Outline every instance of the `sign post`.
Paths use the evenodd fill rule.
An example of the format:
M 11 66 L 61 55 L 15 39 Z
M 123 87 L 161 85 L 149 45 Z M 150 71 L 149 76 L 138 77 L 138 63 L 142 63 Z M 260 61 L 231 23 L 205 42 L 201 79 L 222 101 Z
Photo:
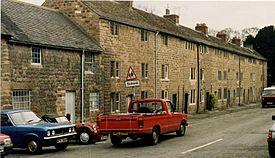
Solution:
M 135 97 L 135 87 L 139 86 L 140 84 L 139 80 L 137 78 L 136 74 L 134 72 L 133 68 L 130 66 L 128 69 L 128 71 L 126 77 L 125 86 L 128 87 L 132 87 L 132 91 L 133 97 L 132 99 L 136 98 Z

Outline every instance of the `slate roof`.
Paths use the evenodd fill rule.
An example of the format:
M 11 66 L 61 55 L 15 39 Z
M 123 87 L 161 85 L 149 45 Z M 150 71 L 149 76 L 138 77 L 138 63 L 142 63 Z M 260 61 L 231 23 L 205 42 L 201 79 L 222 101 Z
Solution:
M 87 35 L 78 27 L 64 15 L 57 11 L 34 5 L 22 2 L 10 0 L 1 0 L 1 35 L 6 35 L 11 36 L 10 42 L 14 42 L 44 46 L 64 49 L 77 50 L 83 50 L 84 47 L 86 51 L 100 52 L 103 50 L 96 43 L 96 42 Z
M 195 43 L 202 44 L 228 51 L 246 56 L 263 60 L 267 60 L 258 53 L 256 51 L 241 47 L 231 43 L 226 43 L 219 39 L 215 37 L 206 35 L 198 31 L 176 24 L 168 19 L 143 11 L 133 7 L 131 9 L 128 7 L 118 2 L 114 1 L 100 1 L 82 0 L 82 3 L 85 5 L 97 14 L 98 14 L 100 18 L 117 22 L 127 25 L 148 30 L 151 31 L 163 33 L 190 41 Z

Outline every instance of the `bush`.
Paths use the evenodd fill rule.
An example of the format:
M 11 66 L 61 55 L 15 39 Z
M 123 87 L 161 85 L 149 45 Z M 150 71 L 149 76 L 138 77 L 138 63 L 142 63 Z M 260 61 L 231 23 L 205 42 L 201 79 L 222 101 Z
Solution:
M 210 104 L 209 102 L 210 110 L 212 110 L 214 108 L 217 102 L 216 96 L 214 94 L 210 94 Z

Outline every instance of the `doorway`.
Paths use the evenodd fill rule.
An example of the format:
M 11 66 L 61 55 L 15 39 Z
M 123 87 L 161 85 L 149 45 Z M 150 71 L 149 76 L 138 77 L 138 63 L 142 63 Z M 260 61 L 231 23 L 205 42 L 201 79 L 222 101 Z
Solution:
M 71 116 L 71 122 L 74 123 L 75 123 L 75 92 L 68 92 L 67 90 L 65 97 L 66 98 L 65 101 L 65 114 L 69 113 Z

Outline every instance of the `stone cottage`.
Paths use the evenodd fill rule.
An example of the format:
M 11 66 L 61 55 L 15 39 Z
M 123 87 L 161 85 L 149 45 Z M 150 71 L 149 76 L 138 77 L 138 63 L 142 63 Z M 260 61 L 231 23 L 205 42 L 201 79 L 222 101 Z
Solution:
M 26 109 L 34 111 L 39 115 L 50 113 L 56 113 L 63 116 L 67 113 L 71 113 L 72 121 L 79 120 L 82 112 L 82 98 L 92 98 L 88 108 L 93 109 L 98 109 L 99 95 L 102 90 L 99 83 L 103 80 L 101 77 L 101 67 L 99 66 L 101 61 L 100 54 L 102 50 L 93 39 L 84 32 L 74 23 L 67 17 L 58 11 L 21 2 L 9 0 L 1 1 L 1 109 Z

